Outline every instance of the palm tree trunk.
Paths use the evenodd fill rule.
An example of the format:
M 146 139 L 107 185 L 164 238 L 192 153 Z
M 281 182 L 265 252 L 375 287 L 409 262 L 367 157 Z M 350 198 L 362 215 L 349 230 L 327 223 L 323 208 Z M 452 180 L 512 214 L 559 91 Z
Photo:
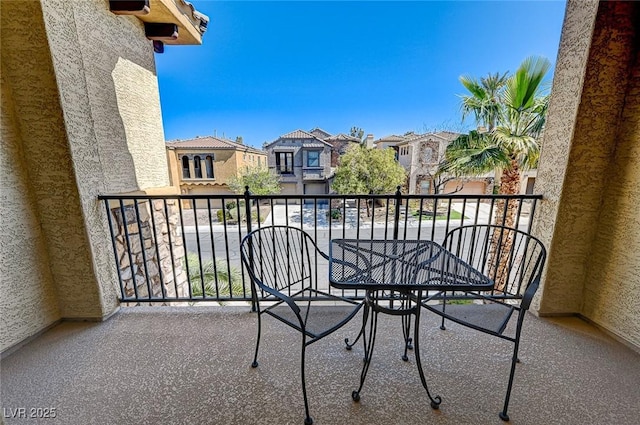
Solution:
M 510 255 L 514 236 L 513 232 L 507 232 L 497 228 L 492 235 L 492 242 L 487 267 L 489 272 L 489 276 L 494 278 L 495 288 L 499 291 L 504 291 L 509 289 L 505 287 L 508 280 Z M 512 200 L 498 200 L 495 213 L 494 224 L 512 228 L 516 225 L 515 224 L 518 207 L 518 203 Z M 511 167 L 503 170 L 500 181 L 500 194 L 510 195 L 518 193 L 520 188 L 520 173 L 518 165 L 513 158 L 511 162 Z

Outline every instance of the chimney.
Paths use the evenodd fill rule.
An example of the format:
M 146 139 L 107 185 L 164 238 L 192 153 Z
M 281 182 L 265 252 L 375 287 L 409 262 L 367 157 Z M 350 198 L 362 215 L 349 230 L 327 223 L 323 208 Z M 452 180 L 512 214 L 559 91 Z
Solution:
M 374 146 L 373 143 L 374 139 L 374 135 L 372 134 L 367 134 L 365 139 L 365 143 L 366 147 L 371 148 L 375 147 Z

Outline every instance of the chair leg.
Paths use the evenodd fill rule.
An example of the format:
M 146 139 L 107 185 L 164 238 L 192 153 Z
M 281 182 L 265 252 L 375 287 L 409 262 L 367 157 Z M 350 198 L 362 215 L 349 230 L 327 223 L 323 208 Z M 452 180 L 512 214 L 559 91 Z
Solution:
M 442 400 L 440 395 L 432 396 L 428 388 L 427 382 L 424 373 L 421 362 L 420 352 L 419 337 L 419 330 L 421 307 L 419 302 L 416 307 L 415 314 L 416 315 L 414 329 L 414 355 L 415 353 L 416 364 L 422 384 L 427 393 L 430 400 L 430 406 L 435 410 L 439 409 Z
M 307 393 L 306 389 L 305 370 L 305 364 L 306 342 L 306 336 L 303 329 L 302 338 L 301 361 L 301 378 L 303 395 L 305 410 L 305 419 L 304 421 L 305 425 L 313 425 L 313 420 L 310 415 L 309 410 Z
M 370 324 L 368 344 L 367 345 L 366 334 L 364 338 L 365 344 L 365 356 L 364 361 L 363 368 L 361 372 L 360 383 L 358 389 L 352 392 L 352 397 L 353 401 L 358 402 L 360 399 L 360 391 L 362 390 L 364 383 L 371 361 L 377 330 L 377 324 L 378 312 L 374 310 L 371 315 Z
M 369 312 L 369 306 L 365 304 L 364 306 L 363 317 L 362 325 L 358 334 L 353 342 L 351 343 L 349 338 L 345 338 L 344 343 L 345 341 L 345 347 L 348 351 L 352 350 L 352 348 L 357 342 L 364 334 Z
M 258 308 L 257 317 L 258 315 L 258 328 L 256 344 L 255 350 L 254 359 L 251 365 L 252 369 L 258 367 L 258 364 L 257 359 L 260 341 L 261 335 L 261 313 Z
M 514 345 L 514 350 L 512 360 L 510 373 L 508 385 L 504 403 L 503 410 L 499 414 L 500 419 L 504 421 L 510 421 L 507 411 L 514 378 L 516 364 L 519 360 L 518 358 L 519 338 L 517 338 Z
M 408 350 L 414 349 L 412 344 L 413 340 L 410 335 L 411 323 L 411 315 L 402 315 L 403 334 L 405 342 L 404 352 L 402 358 L 403 361 L 408 361 Z

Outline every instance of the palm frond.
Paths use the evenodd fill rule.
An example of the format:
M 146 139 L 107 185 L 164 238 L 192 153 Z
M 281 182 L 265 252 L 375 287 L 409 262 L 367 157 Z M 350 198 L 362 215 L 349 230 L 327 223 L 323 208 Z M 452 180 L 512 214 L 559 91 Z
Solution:
M 439 166 L 438 174 L 444 173 L 458 176 L 465 175 L 472 176 L 476 176 L 488 173 L 497 168 L 505 167 L 509 165 L 509 158 L 501 147 L 496 144 L 492 135 L 487 133 L 480 133 L 472 130 L 469 134 L 460 136 L 449 144 L 445 152 L 445 157 Z
M 210 260 L 203 261 L 201 265 L 198 255 L 194 253 L 188 253 L 187 258 L 187 262 L 191 287 L 191 292 L 194 297 L 203 297 L 203 293 L 206 297 L 224 297 L 229 295 L 242 293 L 243 289 L 241 270 L 236 267 L 231 266 L 225 261 L 219 259 L 214 262 Z

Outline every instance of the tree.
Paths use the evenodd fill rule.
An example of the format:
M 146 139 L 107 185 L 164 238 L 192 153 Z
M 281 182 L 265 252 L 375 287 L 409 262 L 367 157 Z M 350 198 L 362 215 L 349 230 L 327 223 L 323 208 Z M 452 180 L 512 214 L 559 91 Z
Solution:
M 230 178 L 228 184 L 229 188 L 234 192 L 238 194 L 243 194 L 245 190 L 245 186 L 249 186 L 250 192 L 254 195 L 267 195 L 276 194 L 280 192 L 279 176 L 273 173 L 266 167 L 246 167 L 237 174 L 237 175 Z
M 539 156 L 539 146 L 538 139 L 544 127 L 549 98 L 543 80 L 551 64 L 545 57 L 529 57 L 523 61 L 515 73 L 503 81 L 506 75 L 492 74 L 478 82 L 471 78 L 465 77 L 460 80 L 472 95 L 462 96 L 463 118 L 472 113 L 476 119 L 476 123 L 484 128 L 478 131 L 472 131 L 457 138 L 446 149 L 445 160 L 440 166 L 440 171 L 460 175 L 479 175 L 491 171 L 500 170 L 499 194 L 517 194 L 520 186 L 520 171 L 536 166 Z M 496 205 L 495 222 L 510 227 L 514 227 L 517 210 L 516 202 L 498 201 Z M 496 276 L 496 289 L 501 289 L 506 281 L 506 276 Z M 500 270 L 506 270 L 507 258 L 499 258 Z M 494 263 L 496 252 L 491 252 L 489 261 Z M 514 241 L 506 241 L 507 246 Z M 500 236 L 493 235 L 494 239 Z
M 353 126 L 352 128 L 351 126 L 350 133 L 349 131 L 350 136 L 358 138 L 361 141 L 365 140 L 364 139 L 364 131 L 363 129 L 359 127 Z
M 397 187 L 403 185 L 406 180 L 406 171 L 395 159 L 395 152 L 392 148 L 383 149 L 369 148 L 362 145 L 352 145 L 341 158 L 335 173 L 332 189 L 340 194 L 386 194 L 393 193 Z M 367 216 L 370 216 L 369 202 L 367 202 Z
M 508 73 L 501 74 L 497 73 L 493 74 L 489 73 L 487 77 L 482 77 L 479 81 L 473 77 L 469 76 L 461 76 L 460 81 L 465 88 L 469 91 L 470 95 L 461 95 L 461 108 L 463 121 L 469 114 L 473 114 L 477 123 L 481 124 L 487 131 L 492 132 L 495 127 L 501 112 L 502 108 L 500 93 L 507 83 L 508 77 Z
M 235 142 L 239 144 L 243 144 L 243 137 L 241 136 L 237 136 L 235 140 Z
M 548 99 L 542 82 L 550 66 L 549 60 L 541 57 L 526 58 L 513 75 L 490 74 L 479 81 L 469 77 L 462 77 L 461 81 L 471 94 L 462 97 L 463 118 L 470 114 L 474 115 L 477 124 L 483 128 L 460 136 L 447 147 L 444 160 L 440 167 L 440 171 L 458 175 L 470 175 L 475 176 L 500 169 L 500 194 L 517 194 L 520 186 L 520 171 L 535 166 L 539 157 L 539 147 L 538 140 L 545 122 Z M 514 223 L 515 209 L 508 212 L 504 224 L 511 227 Z M 501 219 L 504 209 L 496 214 L 497 221 Z
M 398 185 L 402 185 L 406 177 L 406 173 L 403 167 L 396 161 L 393 149 L 382 149 L 369 148 L 359 145 L 352 145 L 340 159 L 340 163 L 336 169 L 334 181 L 331 188 L 340 194 L 384 194 L 393 193 Z

